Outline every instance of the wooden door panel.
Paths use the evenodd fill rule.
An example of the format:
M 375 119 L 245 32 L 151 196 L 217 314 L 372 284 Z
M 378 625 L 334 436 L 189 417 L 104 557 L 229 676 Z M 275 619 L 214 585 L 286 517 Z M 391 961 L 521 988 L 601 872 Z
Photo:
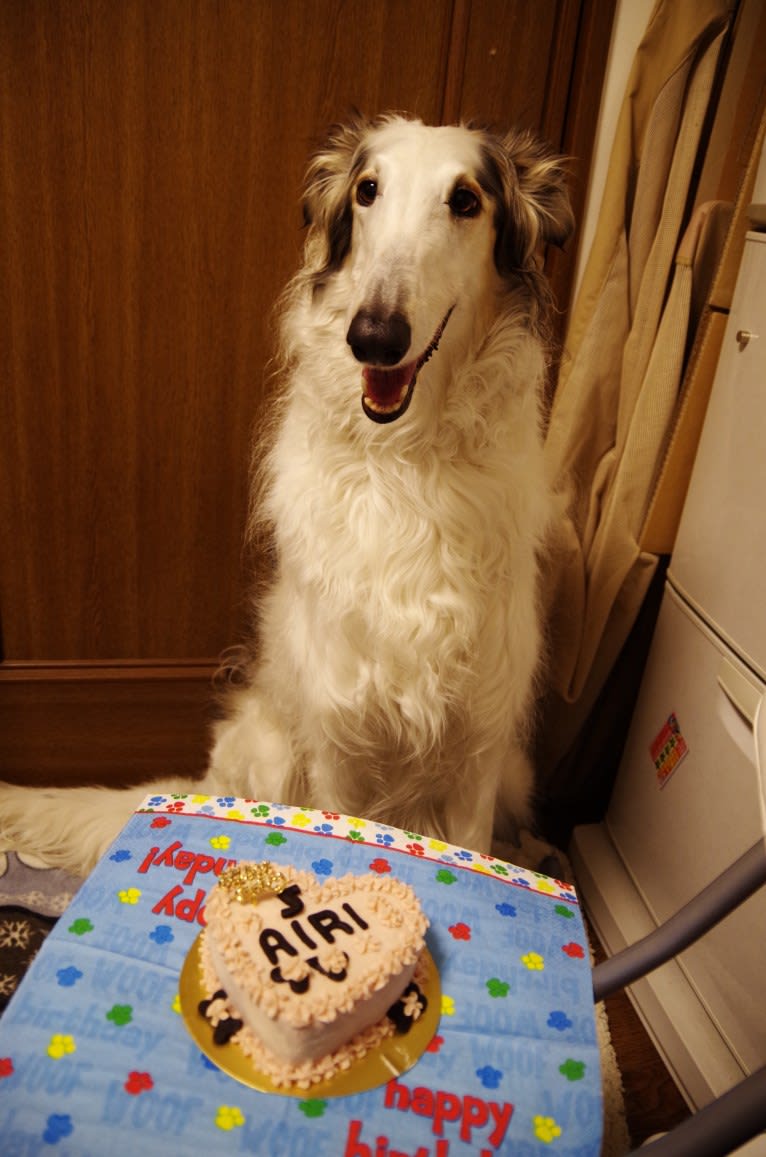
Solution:
M 3 536 L 22 549 L 0 564 L 6 658 L 86 659 L 214 655 L 241 633 L 243 598 L 241 554 L 250 437 L 272 344 L 273 302 L 297 260 L 300 241 L 299 183 L 307 152 L 322 123 L 351 104 L 412 106 L 430 118 L 439 117 L 442 49 L 449 30 L 447 3 L 352 5 L 302 0 L 218 4 L 93 2 L 4 5 L 0 11 L 3 138 L 2 214 L 6 271 L 0 291 L 0 348 L 8 350 L 6 448 L 1 467 Z
M 576 29 L 580 6 L 579 0 L 542 0 L 536 3 L 517 3 L 499 4 L 494 0 L 473 0 L 465 29 L 466 45 L 459 105 L 460 117 L 477 118 L 503 129 L 516 125 L 535 128 L 544 132 L 556 144 L 554 133 L 560 130 L 563 120 L 561 107 L 555 108 L 546 126 L 546 108 L 559 62 L 559 53 L 563 48 L 570 58 L 574 47 L 571 24 Z M 558 101 L 558 93 L 554 93 L 554 108 Z
M 205 771 L 211 726 L 217 710 L 212 667 L 179 661 L 169 665 L 135 662 L 105 663 L 5 664 L 0 672 L 0 745 L 2 777 L 8 780 L 36 784 L 56 783 L 63 786 L 97 783 L 123 787 L 163 775 L 196 777 Z

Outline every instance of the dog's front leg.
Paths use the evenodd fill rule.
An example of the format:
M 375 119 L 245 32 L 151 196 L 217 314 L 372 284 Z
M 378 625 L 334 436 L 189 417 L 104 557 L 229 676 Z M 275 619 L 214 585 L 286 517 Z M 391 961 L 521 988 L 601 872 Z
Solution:
M 301 798 L 298 783 L 298 759 L 290 735 L 289 728 L 283 724 L 266 695 L 257 686 L 250 686 L 234 694 L 230 701 L 228 718 L 217 724 L 206 780 L 226 788 L 228 794 L 283 803 L 306 804 L 308 800 Z
M 479 756 L 469 756 L 463 769 L 463 790 L 448 797 L 445 815 L 445 838 L 451 843 L 469 850 L 489 854 L 491 846 L 500 770 L 500 758 L 486 753 Z

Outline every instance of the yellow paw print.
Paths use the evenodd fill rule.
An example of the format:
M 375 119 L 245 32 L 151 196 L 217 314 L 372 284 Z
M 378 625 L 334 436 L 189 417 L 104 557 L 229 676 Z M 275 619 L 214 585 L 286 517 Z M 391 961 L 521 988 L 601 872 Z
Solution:
M 215 1123 L 219 1128 L 227 1131 L 244 1124 L 245 1118 L 241 1111 L 238 1107 L 233 1106 L 221 1105 L 218 1110 Z
M 529 952 L 521 957 L 521 961 L 527 969 L 534 971 L 544 969 L 544 958 L 536 952 Z
M 129 889 L 118 891 L 118 898 L 121 903 L 134 905 L 137 904 L 142 894 L 140 889 L 136 888 L 129 888 Z
M 442 994 L 441 1001 L 441 1014 L 447 1016 L 453 1016 L 455 1012 L 455 1005 L 454 998 L 445 994 Z
M 76 1045 L 74 1039 L 71 1035 L 58 1034 L 54 1034 L 51 1039 L 47 1051 L 49 1056 L 55 1059 L 59 1059 L 76 1051 Z
M 535 885 L 537 890 L 544 893 L 552 893 L 557 891 L 556 885 L 547 880 L 540 879 Z
M 180 1015 L 182 1012 L 180 997 L 180 993 L 176 993 L 172 1002 L 171 1007 L 172 1011 Z
M 352 829 L 358 829 L 362 828 L 366 826 L 366 821 L 362 819 L 349 817 L 349 827 Z
M 212 847 L 219 850 L 227 850 L 231 841 L 229 836 L 225 835 L 218 835 L 210 838 L 209 842 Z
M 227 813 L 229 819 L 243 820 L 246 818 L 243 812 L 236 809 L 232 809 Z
M 533 1117 L 533 1126 L 534 1132 L 537 1138 L 547 1144 L 551 1142 L 561 1135 L 562 1130 L 552 1117 L 538 1116 Z
M 211 798 L 207 795 L 198 795 L 200 794 L 191 796 L 191 802 L 195 804 L 202 804 L 208 801 Z
M 429 849 L 439 852 L 442 852 L 446 850 L 448 846 L 447 844 L 439 840 L 431 839 L 428 844 Z
M 291 818 L 291 823 L 296 826 L 301 827 L 309 826 L 312 822 L 309 817 L 302 813 L 297 813 Z

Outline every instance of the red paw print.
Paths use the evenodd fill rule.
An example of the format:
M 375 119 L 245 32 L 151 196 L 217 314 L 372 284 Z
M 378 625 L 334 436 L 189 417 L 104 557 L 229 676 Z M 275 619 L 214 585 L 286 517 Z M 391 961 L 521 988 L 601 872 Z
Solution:
M 327 811 L 323 811 L 322 814 L 327 820 L 340 820 L 340 815 L 341 814 Z
M 132 1095 L 138 1095 L 145 1091 L 151 1090 L 154 1086 L 153 1079 L 149 1073 L 143 1072 L 131 1071 L 124 1085 L 125 1091 Z
M 582 959 L 584 956 L 584 950 L 581 945 L 571 942 L 561 947 L 562 951 L 571 958 L 575 958 Z
M 150 826 L 152 828 L 163 828 L 171 824 L 173 822 L 171 820 L 165 817 L 160 816 L 153 820 Z
M 444 1038 L 439 1035 L 435 1035 L 426 1047 L 426 1051 L 433 1053 L 438 1053 L 440 1050 L 444 1042 Z
M 0 1079 L 12 1076 L 14 1072 L 14 1068 L 12 1060 L 10 1057 L 0 1057 Z
M 423 856 L 425 850 L 422 844 L 416 843 L 412 843 L 407 845 L 406 846 L 406 850 L 412 854 L 419 856 Z
M 165 807 L 167 812 L 179 812 L 183 811 L 184 805 L 184 801 L 177 801 Z
M 461 922 L 448 927 L 449 932 L 455 940 L 462 940 L 467 941 L 471 939 L 471 928 L 466 924 Z
M 381 874 L 387 873 L 391 871 L 391 866 L 389 862 L 382 858 L 377 858 L 371 862 L 369 866 L 371 870 Z

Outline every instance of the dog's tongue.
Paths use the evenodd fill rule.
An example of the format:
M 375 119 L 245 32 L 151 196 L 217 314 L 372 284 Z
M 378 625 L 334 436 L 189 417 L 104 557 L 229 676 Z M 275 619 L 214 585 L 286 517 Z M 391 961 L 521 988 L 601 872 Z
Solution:
M 383 407 L 395 405 L 399 400 L 403 391 L 408 387 L 416 368 L 416 362 L 390 370 L 386 370 L 378 367 L 366 366 L 363 370 L 364 388 L 366 396 L 378 405 Z

